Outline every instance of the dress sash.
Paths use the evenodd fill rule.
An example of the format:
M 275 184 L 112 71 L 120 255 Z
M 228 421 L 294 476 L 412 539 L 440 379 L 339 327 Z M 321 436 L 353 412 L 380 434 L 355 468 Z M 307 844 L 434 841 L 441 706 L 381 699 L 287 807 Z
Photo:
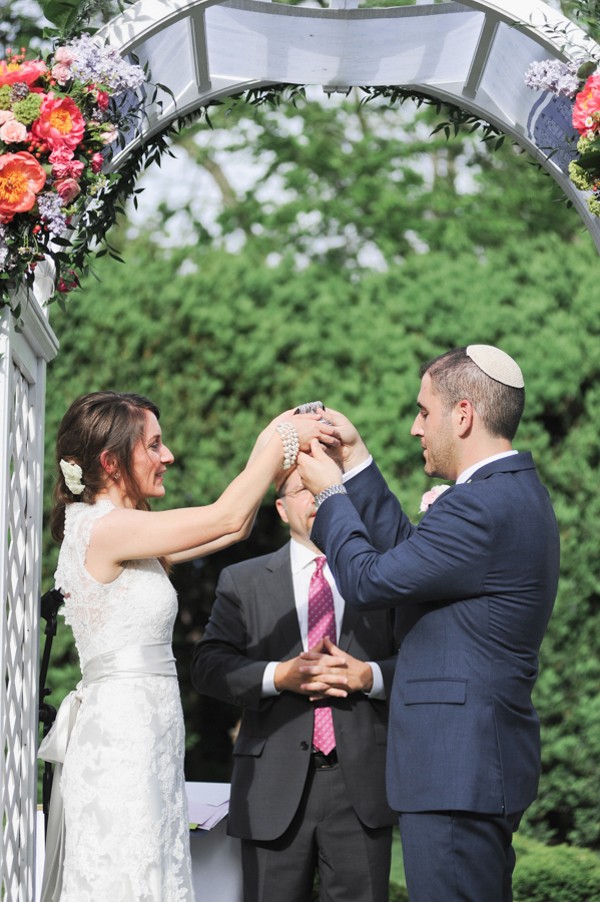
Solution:
M 115 679 L 131 678 L 137 675 L 169 677 L 176 678 L 176 665 L 170 643 L 162 643 L 127 647 L 98 655 L 89 661 L 83 669 L 82 678 L 75 689 L 68 694 L 60 705 L 53 726 L 41 743 L 38 752 L 39 759 L 55 764 L 46 837 L 46 849 L 40 902 L 59 902 L 62 889 L 62 883 L 65 847 L 65 820 L 61 786 L 62 768 L 70 738 L 83 697 L 84 689 L 90 685 Z

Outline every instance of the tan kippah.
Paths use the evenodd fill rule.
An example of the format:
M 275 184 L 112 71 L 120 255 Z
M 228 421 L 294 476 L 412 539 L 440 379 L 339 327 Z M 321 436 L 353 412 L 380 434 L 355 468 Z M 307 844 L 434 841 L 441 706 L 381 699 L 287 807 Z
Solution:
M 466 353 L 483 372 L 496 381 L 508 386 L 518 388 L 524 388 L 524 380 L 521 369 L 513 359 L 503 351 L 493 346 L 477 344 L 479 345 L 469 345 L 466 349 Z

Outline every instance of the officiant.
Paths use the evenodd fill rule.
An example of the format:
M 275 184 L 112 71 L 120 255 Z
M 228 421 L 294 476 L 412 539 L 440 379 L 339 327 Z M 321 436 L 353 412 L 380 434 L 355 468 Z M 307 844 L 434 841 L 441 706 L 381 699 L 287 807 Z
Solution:
M 275 899 L 311 900 L 314 877 L 318 870 L 322 898 L 342 898 L 348 902 L 388 902 L 392 827 L 397 818 L 385 800 L 385 765 L 388 709 L 387 705 L 396 659 L 392 613 L 385 611 L 359 613 L 344 603 L 324 557 L 309 538 L 316 513 L 314 498 L 294 471 L 278 485 L 277 512 L 290 531 L 290 542 L 274 553 L 233 565 L 222 572 L 206 633 L 195 649 L 191 676 L 197 691 L 243 707 L 241 727 L 235 744 L 228 831 L 241 839 L 245 902 L 271 902 Z

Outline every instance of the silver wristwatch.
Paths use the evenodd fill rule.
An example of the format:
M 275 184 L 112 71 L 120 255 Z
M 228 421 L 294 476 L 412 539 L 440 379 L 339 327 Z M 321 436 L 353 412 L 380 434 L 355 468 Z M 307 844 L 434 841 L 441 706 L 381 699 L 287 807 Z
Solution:
M 336 494 L 347 494 L 346 487 L 342 484 L 336 484 L 326 488 L 315 495 L 315 507 L 318 509 L 323 502 L 328 498 Z

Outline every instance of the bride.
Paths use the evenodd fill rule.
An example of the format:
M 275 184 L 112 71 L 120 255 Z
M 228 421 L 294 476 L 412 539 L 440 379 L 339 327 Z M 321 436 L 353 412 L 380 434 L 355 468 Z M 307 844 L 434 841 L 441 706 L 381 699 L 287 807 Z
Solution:
M 40 757 L 56 762 L 42 893 L 45 902 L 193 902 L 183 761 L 184 727 L 171 641 L 177 603 L 167 572 L 169 564 L 205 555 L 247 537 L 264 494 L 279 471 L 294 466 L 298 452 L 316 438 L 326 445 L 337 444 L 332 426 L 319 421 L 319 414 L 292 416 L 292 410 L 276 419 L 260 434 L 247 465 L 213 504 L 150 513 L 147 499 L 164 496 L 167 468 L 175 459 L 162 439 L 158 408 L 146 398 L 131 393 L 97 392 L 78 398 L 65 414 L 58 431 L 56 453 L 59 470 L 51 516 L 52 535 L 61 545 L 55 580 L 65 598 L 64 617 L 72 628 L 80 660 L 82 681 L 61 706 L 55 725 L 40 747 Z

